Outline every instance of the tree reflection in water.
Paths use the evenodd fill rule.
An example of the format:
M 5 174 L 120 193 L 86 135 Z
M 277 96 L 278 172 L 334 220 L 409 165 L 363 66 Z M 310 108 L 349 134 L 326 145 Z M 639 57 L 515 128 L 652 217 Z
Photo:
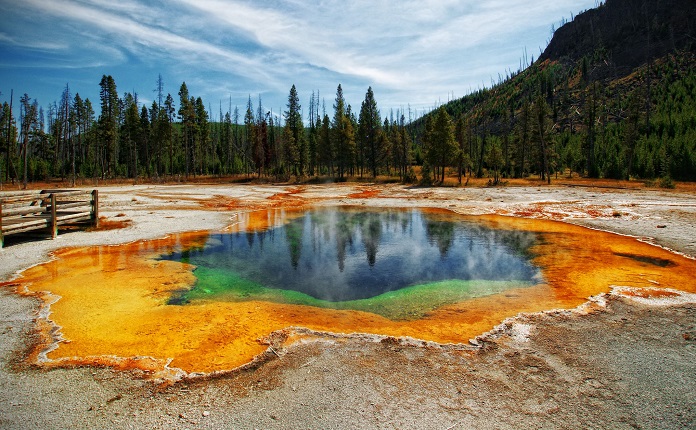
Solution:
M 536 242 L 535 233 L 492 229 L 472 222 L 464 221 L 451 214 L 431 213 L 418 210 L 380 209 L 364 210 L 333 208 L 318 208 L 310 210 L 278 227 L 263 231 L 211 235 L 205 247 L 171 254 L 162 258 L 185 261 L 201 268 L 221 273 L 268 288 L 298 291 L 318 299 L 334 302 L 364 299 L 411 286 L 449 280 L 531 281 L 540 273 L 528 260 L 527 249 Z

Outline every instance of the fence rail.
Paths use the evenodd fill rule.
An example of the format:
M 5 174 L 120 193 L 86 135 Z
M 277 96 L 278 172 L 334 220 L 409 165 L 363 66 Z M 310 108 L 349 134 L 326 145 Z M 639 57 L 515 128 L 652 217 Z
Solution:
M 6 192 L 0 193 L 0 248 L 4 247 L 4 236 L 38 230 L 44 230 L 54 238 L 58 235 L 58 226 L 82 223 L 88 223 L 97 227 L 99 222 L 98 205 L 98 190 L 51 190 Z

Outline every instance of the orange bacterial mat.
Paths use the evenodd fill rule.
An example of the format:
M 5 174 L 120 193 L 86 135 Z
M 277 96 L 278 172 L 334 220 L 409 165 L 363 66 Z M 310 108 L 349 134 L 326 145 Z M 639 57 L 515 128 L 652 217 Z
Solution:
M 507 290 L 502 293 L 475 298 L 441 307 L 416 320 L 394 321 L 373 313 L 258 301 L 234 302 L 199 300 L 183 306 L 166 304 L 174 292 L 190 288 L 195 281 L 193 267 L 178 262 L 157 260 L 158 256 L 175 249 L 203 246 L 208 233 L 179 234 L 163 239 L 113 246 L 102 246 L 59 250 L 52 261 L 27 269 L 17 281 L 23 294 L 39 296 L 50 309 L 49 322 L 39 321 L 45 340 L 36 350 L 45 352 L 44 365 L 98 364 L 138 369 L 155 374 L 168 366 L 188 373 L 227 370 L 243 365 L 268 348 L 262 339 L 275 331 L 291 327 L 338 333 L 368 333 L 400 337 L 405 336 L 442 343 L 465 343 L 471 338 L 490 330 L 506 318 L 524 312 L 577 307 L 593 295 L 609 291 L 611 286 L 658 287 L 696 292 L 696 261 L 631 238 L 558 222 L 493 216 L 467 217 L 451 214 L 452 219 L 474 220 L 491 228 L 523 230 L 537 233 L 541 239 L 531 249 L 532 263 L 541 268 L 544 281 L 531 287 Z M 297 214 L 291 211 L 276 210 L 242 214 L 232 230 L 260 230 L 283 223 Z

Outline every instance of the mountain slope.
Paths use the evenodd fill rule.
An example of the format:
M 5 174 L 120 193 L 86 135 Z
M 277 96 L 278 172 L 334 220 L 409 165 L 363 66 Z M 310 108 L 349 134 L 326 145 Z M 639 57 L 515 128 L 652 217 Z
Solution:
M 533 64 L 494 86 L 449 103 L 444 107 L 458 124 L 457 135 L 462 155 L 451 163 L 468 169 L 470 174 L 482 175 L 486 170 L 499 170 L 505 176 L 549 175 L 558 172 L 574 172 L 593 177 L 622 178 L 649 178 L 662 177 L 666 179 L 696 180 L 696 3 L 692 0 L 668 0 L 657 2 L 642 0 L 608 0 L 605 4 L 580 14 L 557 30 L 545 51 Z M 413 125 L 422 143 L 425 118 Z M 502 162 L 491 163 L 491 150 L 504 154 Z
M 645 0 L 608 0 L 605 4 L 578 15 L 574 20 L 559 28 L 541 57 L 539 61 L 567 59 L 571 61 L 580 61 L 583 56 L 592 55 L 598 51 L 604 54 L 607 62 L 615 66 L 617 75 L 624 75 L 643 64 L 671 53 L 682 50 L 692 50 L 696 45 L 696 2 L 688 0 L 647 1 Z

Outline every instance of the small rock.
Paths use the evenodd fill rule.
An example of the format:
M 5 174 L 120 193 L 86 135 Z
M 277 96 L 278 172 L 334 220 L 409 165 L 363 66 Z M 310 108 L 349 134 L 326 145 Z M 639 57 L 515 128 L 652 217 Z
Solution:
M 210 414 L 210 412 L 206 410 L 202 412 L 202 416 L 204 417 L 208 417 Z
M 658 229 L 662 229 L 668 227 L 665 225 L 658 225 L 657 227 Z

